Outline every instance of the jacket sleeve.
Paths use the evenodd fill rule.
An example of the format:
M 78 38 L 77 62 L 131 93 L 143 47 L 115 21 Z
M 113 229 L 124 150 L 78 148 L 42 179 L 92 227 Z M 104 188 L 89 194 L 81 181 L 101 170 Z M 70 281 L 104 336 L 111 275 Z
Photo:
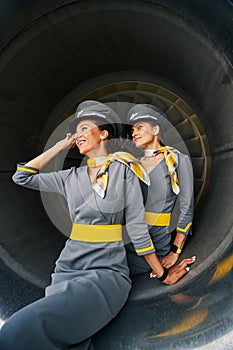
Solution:
M 18 163 L 16 171 L 12 178 L 15 183 L 28 188 L 46 192 L 51 192 L 60 194 L 65 196 L 65 192 L 64 181 L 70 171 L 71 170 L 64 170 L 56 172 L 46 173 L 39 173 L 39 170 L 33 167 L 25 166 L 25 163 Z
M 187 235 L 192 233 L 192 224 L 194 208 L 194 190 L 193 171 L 191 161 L 188 155 L 180 154 L 179 155 L 178 172 L 178 176 L 180 189 L 180 193 L 178 194 L 178 198 L 179 202 L 180 212 L 176 229 L 177 232 Z
M 145 255 L 151 253 L 155 251 L 148 229 L 147 225 L 144 220 L 144 216 L 145 212 L 143 201 L 143 197 L 140 185 L 139 180 L 136 175 L 133 174 L 132 171 L 127 168 L 126 171 L 126 179 L 125 188 L 126 186 L 125 195 L 125 216 L 126 226 L 127 232 L 133 245 L 137 255 Z

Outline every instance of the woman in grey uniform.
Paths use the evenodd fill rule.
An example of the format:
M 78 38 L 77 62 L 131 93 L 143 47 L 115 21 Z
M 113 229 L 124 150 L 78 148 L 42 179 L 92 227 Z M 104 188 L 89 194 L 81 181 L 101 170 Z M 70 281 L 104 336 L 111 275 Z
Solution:
M 67 349 L 93 349 L 90 337 L 103 327 L 114 318 L 127 300 L 131 285 L 122 235 L 121 225 L 125 220 L 131 240 L 138 255 L 145 256 L 155 274 L 168 285 L 174 283 L 188 272 L 187 265 L 193 263 L 194 259 L 187 259 L 167 275 L 157 258 L 144 219 L 144 209 L 138 176 L 143 181 L 147 181 L 147 177 L 137 160 L 127 153 L 116 153 L 108 155 L 106 143 L 117 131 L 116 124 L 119 120 L 114 111 L 104 104 L 94 101 L 85 101 L 78 106 L 75 118 L 71 126 L 72 132 L 41 155 L 26 163 L 19 164 L 13 178 L 16 184 L 38 190 L 59 193 L 65 197 L 73 224 L 70 236 L 56 263 L 50 286 L 46 288 L 45 297 L 29 305 L 15 313 L 3 326 L 0 333 L 0 350 L 44 350 Z M 79 149 L 80 153 L 88 157 L 88 166 L 76 167 L 56 172 L 48 173 L 39 172 L 47 163 L 61 152 L 76 145 Z
M 165 268 L 169 268 L 176 263 L 184 245 L 187 236 L 191 234 L 194 204 L 193 203 L 193 172 L 191 162 L 189 156 L 181 153 L 177 150 L 171 147 L 166 146 L 161 142 L 166 117 L 160 109 L 154 106 L 146 104 L 137 104 L 130 109 L 127 116 L 128 123 L 132 125 L 132 137 L 136 147 L 144 150 L 144 155 L 140 160 L 143 166 L 148 173 L 150 178 L 150 185 L 148 189 L 148 195 L 145 207 L 145 220 L 150 227 L 149 231 L 158 257 Z M 128 245 L 128 260 L 130 269 L 132 274 L 136 274 L 149 271 L 150 267 L 145 260 L 136 255 L 131 245 Z M 168 231 L 168 227 L 170 223 L 170 218 L 177 199 L 179 200 L 179 214 L 174 242 L 171 245 L 171 235 Z

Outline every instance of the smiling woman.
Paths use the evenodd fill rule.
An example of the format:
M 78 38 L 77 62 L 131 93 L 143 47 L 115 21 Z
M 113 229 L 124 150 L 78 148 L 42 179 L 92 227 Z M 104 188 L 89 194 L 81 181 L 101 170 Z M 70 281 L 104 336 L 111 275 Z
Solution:
M 96 120 L 84 120 L 86 121 L 81 121 L 77 126 L 75 135 L 76 144 L 79 149 L 80 154 L 88 154 L 90 159 L 91 158 L 95 158 L 97 153 L 99 153 L 99 149 L 98 148 L 104 143 L 101 143 L 102 139 L 105 142 L 108 138 L 109 133 L 104 126 L 101 131 Z M 108 153 L 107 150 L 103 150 L 102 153 L 106 157 Z
M 120 120 L 117 114 L 108 106 L 96 101 L 85 101 L 78 106 L 72 127 L 75 127 L 75 134 L 69 133 L 65 138 L 43 153 L 25 164 L 19 164 L 13 178 L 15 183 L 29 188 L 49 192 L 58 193 L 66 199 L 71 220 L 73 224 L 70 236 L 56 263 L 51 284 L 46 288 L 45 297 L 16 312 L 4 325 L 0 332 L 0 344 L 1 350 L 23 350 L 28 349 L 32 341 L 36 342 L 33 349 L 61 349 L 65 348 L 80 349 L 90 349 L 92 345 L 92 336 L 114 318 L 126 302 L 131 287 L 122 232 L 122 223 L 126 223 L 127 231 L 138 256 L 143 256 L 158 279 L 166 284 L 174 284 L 189 271 L 189 265 L 195 262 L 194 258 L 186 259 L 169 271 L 161 265 L 156 255 L 144 218 L 143 198 L 138 178 L 148 185 L 148 176 L 137 160 L 130 154 L 123 152 L 118 152 L 108 156 L 106 141 L 110 136 L 106 127 L 99 127 L 100 121 L 96 122 L 96 118 L 102 118 L 102 123 L 111 125 L 115 136 L 120 124 Z M 75 167 L 57 172 L 43 173 L 39 171 L 55 157 L 76 144 L 79 149 L 80 153 L 88 157 L 88 165 L 80 168 Z M 60 309 L 59 305 L 65 305 L 64 309 Z M 65 324 L 69 332 L 64 328 Z
M 125 166 L 119 163 L 114 165 L 110 179 L 104 191 L 103 198 L 97 198 L 90 182 L 87 166 L 81 169 L 73 168 L 59 172 L 47 173 L 39 173 L 39 169 L 43 168 L 47 163 L 62 151 L 71 147 L 75 144 L 76 140 L 72 134 L 68 134 L 66 138 L 56 143 L 52 148 L 25 164 L 20 164 L 13 178 L 16 183 L 27 187 L 43 191 L 59 193 L 66 198 L 73 226 L 71 235 L 57 261 L 51 284 L 46 289 L 46 296 L 14 314 L 4 325 L 0 332 L 0 346 L 2 350 L 20 349 L 29 349 L 33 340 L 35 349 L 61 349 L 65 346 L 77 349 L 87 349 L 91 347 L 91 336 L 109 322 L 119 311 L 125 303 L 131 286 L 126 263 L 124 247 L 122 240 L 121 226 L 123 219 L 123 210 L 116 201 L 112 212 L 107 212 L 107 204 L 113 183 L 117 182 L 116 171 L 124 176 Z M 84 143 L 78 146 L 83 149 L 82 153 L 86 155 L 107 156 L 104 139 L 108 136 L 107 131 L 101 131 L 95 123 L 84 117 L 85 120 L 76 119 L 78 138 L 81 132 Z M 89 101 L 80 105 L 77 112 L 91 110 L 93 114 L 101 110 L 108 123 L 119 122 L 117 115 L 108 107 L 98 102 Z M 145 233 L 142 247 L 137 233 L 132 231 L 132 238 L 137 249 L 150 246 L 149 234 L 144 226 Z M 141 215 L 143 204 L 139 202 L 137 215 Z M 138 217 L 134 216 L 134 224 L 137 224 Z M 143 226 L 143 217 L 139 221 L 139 225 Z M 60 313 L 60 305 L 65 306 Z M 126 178 L 133 175 L 127 173 Z M 82 145 L 87 144 L 86 150 Z M 134 185 L 139 188 L 139 183 Z

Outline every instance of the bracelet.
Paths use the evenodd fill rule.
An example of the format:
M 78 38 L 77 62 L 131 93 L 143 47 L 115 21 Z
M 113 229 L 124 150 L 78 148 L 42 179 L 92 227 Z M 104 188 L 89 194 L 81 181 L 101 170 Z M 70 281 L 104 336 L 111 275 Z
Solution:
M 175 253 L 180 254 L 182 251 L 183 250 L 174 244 L 172 244 L 171 247 L 171 251 Z
M 157 279 L 161 282 L 162 282 L 167 278 L 168 274 L 168 272 L 169 272 L 167 268 L 164 267 L 164 271 L 162 276 L 158 278 L 157 276 Z

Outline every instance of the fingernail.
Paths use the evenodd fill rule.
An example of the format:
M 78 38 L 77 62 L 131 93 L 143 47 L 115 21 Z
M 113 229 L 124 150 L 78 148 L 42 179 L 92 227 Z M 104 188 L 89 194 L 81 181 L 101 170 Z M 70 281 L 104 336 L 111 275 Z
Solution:
M 186 269 L 185 267 L 186 271 L 190 271 L 190 267 L 186 267 Z
M 196 256 L 193 256 L 192 259 L 196 259 Z

